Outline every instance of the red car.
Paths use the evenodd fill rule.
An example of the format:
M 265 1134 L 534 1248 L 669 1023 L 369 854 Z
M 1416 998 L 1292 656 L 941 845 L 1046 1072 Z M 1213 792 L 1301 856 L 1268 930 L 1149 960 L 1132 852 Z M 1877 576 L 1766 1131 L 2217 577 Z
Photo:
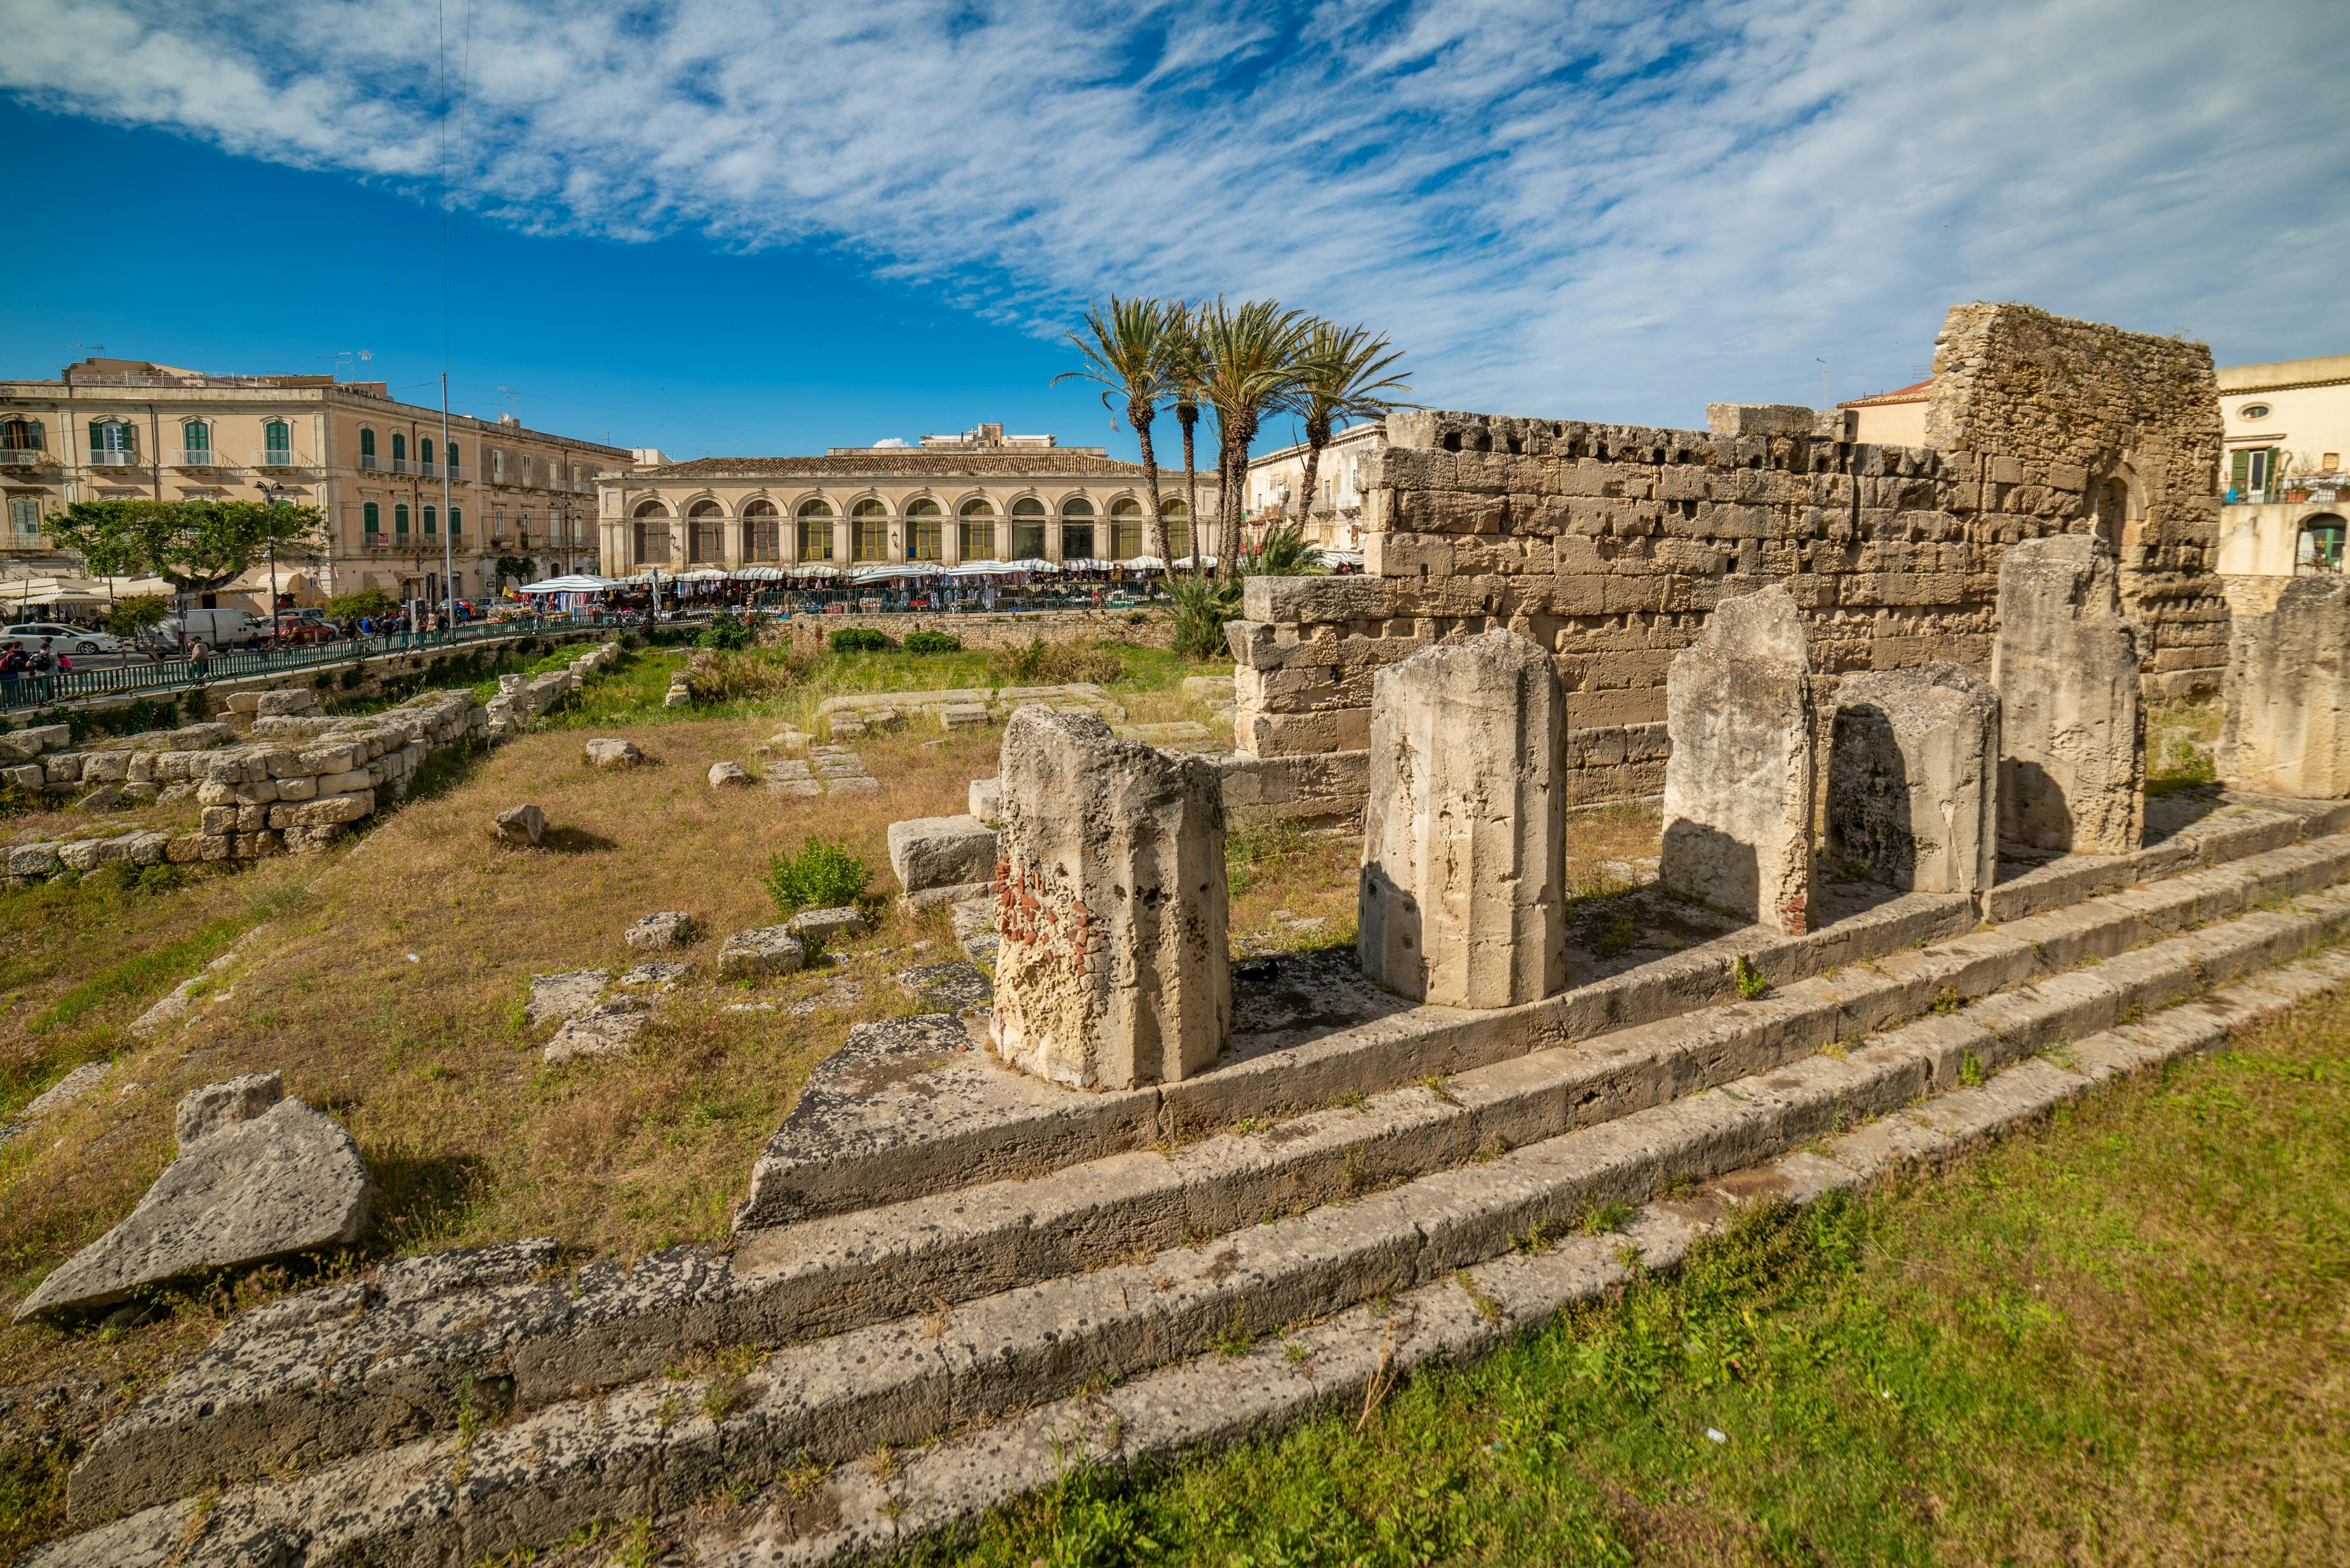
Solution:
M 289 612 L 281 613 L 276 627 L 276 640 L 279 646 L 301 646 L 338 640 L 341 633 L 317 612 Z M 266 642 L 271 639 L 272 623 L 266 619 L 255 622 L 255 632 L 257 640 Z

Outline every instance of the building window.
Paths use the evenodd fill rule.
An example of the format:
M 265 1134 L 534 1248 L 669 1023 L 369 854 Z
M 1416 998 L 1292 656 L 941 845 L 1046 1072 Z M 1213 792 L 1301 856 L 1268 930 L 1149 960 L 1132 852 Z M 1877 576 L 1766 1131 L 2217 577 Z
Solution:
M 446 457 L 452 477 L 456 478 L 463 477 L 455 472 L 462 461 L 460 444 L 452 441 L 447 443 Z
M 796 512 L 797 556 L 801 561 L 831 561 L 834 557 L 834 514 L 828 504 L 820 500 L 810 500 L 801 504 Z
M 2238 449 L 2230 455 L 2230 486 L 2231 498 L 2239 502 L 2249 501 L 2257 496 L 2264 496 L 2277 474 L 2280 448 Z
M 45 432 L 41 421 L 17 418 L 0 422 L 0 450 L 17 452 L 36 452 L 45 450 Z
M 637 565 L 664 565 L 669 561 L 671 553 L 670 519 L 665 508 L 658 502 L 650 500 L 639 504 L 635 514 L 633 529 L 634 560 Z M 524 542 L 527 540 L 527 519 L 524 523 Z
M 449 533 L 452 539 L 461 535 L 463 531 L 463 519 L 462 507 L 452 506 L 449 513 Z
M 493 483 L 504 483 L 506 468 L 506 453 L 504 449 L 493 449 L 490 453 L 490 462 Z
M 411 533 L 411 516 L 409 504 L 403 503 L 395 504 L 394 511 L 394 533 L 397 537 L 404 538 Z
M 420 439 L 419 447 L 420 472 L 428 474 L 432 473 L 435 452 L 434 442 L 430 437 Z
M 1162 521 L 1166 536 L 1167 557 L 1170 563 L 1190 556 L 1192 549 L 1191 521 L 1186 502 L 1176 500 L 1164 503 L 1162 506 Z
M 1045 510 L 1042 502 L 1034 498 L 1024 498 L 1014 502 L 1012 508 L 1012 560 L 1041 559 L 1045 557 Z
M 208 421 L 199 419 L 191 419 L 182 422 L 182 463 L 192 466 L 208 465 L 212 458 L 212 431 Z
M 996 523 L 993 505 L 985 500 L 974 499 L 962 504 L 959 519 L 961 558 L 966 561 L 985 561 L 998 558 Z
M 363 533 L 371 541 L 381 533 L 380 507 L 378 502 L 369 501 L 362 505 Z
M 2309 573 L 2337 573 L 2341 571 L 2345 533 L 2345 519 L 2335 515 L 2323 514 L 2306 519 L 2300 531 L 2296 566 L 2296 571 Z
M 263 459 L 265 466 L 289 466 L 293 461 L 290 441 L 290 427 L 285 421 L 270 420 L 264 426 L 265 446 Z
M 717 563 L 723 559 L 723 511 L 716 502 L 704 501 L 696 504 L 690 512 L 688 526 L 688 555 L 690 562 L 695 564 Z
M 886 507 L 880 501 L 868 499 L 856 504 L 851 512 L 851 558 L 853 562 L 881 562 L 889 559 L 889 524 Z
M 378 465 L 376 432 L 370 428 L 362 427 L 359 433 L 359 452 L 358 467 L 362 471 L 375 471 Z
M 390 438 L 390 454 L 394 466 L 394 472 L 405 472 L 404 466 L 408 453 L 406 436 L 403 432 L 394 431 Z
M 2272 412 L 2271 406 L 2264 403 L 2254 402 L 2241 406 L 2238 410 L 2239 418 L 2249 421 L 2265 419 Z
M 1094 516 L 1095 510 L 1091 502 L 1081 497 L 1073 497 L 1065 503 L 1062 509 L 1063 524 L 1061 558 L 1064 562 L 1094 559 L 1096 555 Z
M 943 514 L 937 502 L 928 499 L 917 499 L 908 505 L 908 559 L 917 561 L 939 561 L 942 559 Z
M 1113 503 L 1110 509 L 1110 559 L 1123 562 L 1144 554 L 1144 518 L 1141 504 L 1132 498 L 1120 498 Z
M 10 497 L 9 506 L 12 532 L 16 542 L 21 545 L 38 539 L 42 526 L 42 517 L 38 497 Z
M 780 560 L 780 514 L 773 502 L 754 499 L 744 506 L 743 527 L 743 560 L 747 563 L 772 563 Z
M 92 421 L 88 428 L 90 456 L 94 465 L 122 466 L 135 461 L 137 449 L 136 428 L 125 421 L 118 420 Z

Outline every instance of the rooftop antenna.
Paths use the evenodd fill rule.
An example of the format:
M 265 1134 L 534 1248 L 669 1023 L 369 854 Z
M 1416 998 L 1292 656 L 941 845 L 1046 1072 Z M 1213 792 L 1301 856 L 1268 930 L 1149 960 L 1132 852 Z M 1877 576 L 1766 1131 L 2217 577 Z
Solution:
M 1821 382 L 1822 386 L 1820 406 L 1825 408 L 1830 406 L 1827 361 L 1823 358 L 1814 356 L 1815 361 L 1820 367 Z
M 345 349 L 337 351 L 328 356 L 319 356 L 330 360 L 331 366 L 330 374 L 337 379 L 341 379 L 347 369 L 353 369 L 371 360 L 371 351 Z
M 511 416 L 519 423 L 518 395 L 513 389 L 501 385 L 496 389 L 501 395 L 504 404 L 504 412 Z

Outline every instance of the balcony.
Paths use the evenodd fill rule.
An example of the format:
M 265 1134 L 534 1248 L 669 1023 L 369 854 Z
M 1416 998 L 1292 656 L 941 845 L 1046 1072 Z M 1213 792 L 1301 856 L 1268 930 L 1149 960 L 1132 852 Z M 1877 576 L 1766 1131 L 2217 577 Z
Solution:
M 404 456 L 395 455 L 390 459 L 390 472 L 395 475 L 413 475 L 419 471 L 415 461 Z
M 173 452 L 171 466 L 182 469 L 208 469 L 229 466 L 210 448 L 191 449 L 183 448 Z
M 307 468 L 310 465 L 302 455 L 287 448 L 274 448 L 255 449 L 252 455 L 252 466 L 257 469 L 287 469 Z
M 470 483 L 473 478 L 473 470 L 465 465 L 456 463 L 443 464 L 448 478 L 453 483 Z
M 380 549 L 388 546 L 388 537 L 380 532 L 363 534 L 363 546 L 369 549 Z
M 356 460 L 356 469 L 361 472 L 385 472 L 382 459 L 373 452 L 361 452 Z
M 129 467 L 137 465 L 137 452 L 130 450 L 92 450 L 88 454 L 88 464 L 93 467 Z
M 15 467 L 45 466 L 53 461 L 45 449 L 37 447 L 0 447 L 0 466 Z

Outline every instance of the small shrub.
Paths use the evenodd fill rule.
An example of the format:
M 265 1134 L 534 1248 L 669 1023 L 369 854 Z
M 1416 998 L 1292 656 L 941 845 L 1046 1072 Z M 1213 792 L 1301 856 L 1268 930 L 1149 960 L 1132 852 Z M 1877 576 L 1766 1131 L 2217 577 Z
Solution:
M 1738 954 L 1733 963 L 1733 978 L 1738 994 L 1743 1000 L 1751 1001 L 1759 999 L 1770 991 L 1770 983 L 1765 976 L 1754 967 L 1745 954 Z
M 960 639 L 952 634 L 926 630 L 910 633 L 903 639 L 902 648 L 907 653 L 920 655 L 951 653 L 960 651 L 962 646 Z
M 1229 648 L 1223 626 L 1242 613 L 1242 590 L 1238 585 L 1211 579 L 1180 576 L 1170 580 L 1170 590 L 1173 604 L 1174 629 L 1172 646 L 1177 653 L 1192 659 L 1211 659 L 1227 658 Z
M 831 632 L 828 640 L 829 650 L 838 653 L 885 651 L 889 645 L 887 638 L 879 631 L 862 628 L 841 628 Z
M 1966 1087 L 1981 1087 L 1987 1079 L 1981 1059 L 1971 1051 L 1962 1052 L 1959 1073 L 1960 1083 Z
M 688 688 L 696 704 L 763 700 L 781 695 L 801 683 L 808 674 L 806 664 L 780 650 L 747 650 L 698 653 L 688 671 Z
M 999 650 L 990 661 L 996 685 L 1023 686 L 1086 682 L 1105 684 L 1118 680 L 1124 675 L 1124 665 L 1111 647 L 1048 642 L 1035 637 L 1026 646 Z
M 830 909 L 857 903 L 866 897 L 873 874 L 861 858 L 850 853 L 842 840 L 827 840 L 810 833 L 796 854 L 779 851 L 772 857 L 764 881 L 779 913 L 787 917 L 807 909 Z
M 755 639 L 755 627 L 751 621 L 730 611 L 721 610 L 709 627 L 702 630 L 695 639 L 695 646 L 704 649 L 727 651 L 743 651 L 752 647 Z

